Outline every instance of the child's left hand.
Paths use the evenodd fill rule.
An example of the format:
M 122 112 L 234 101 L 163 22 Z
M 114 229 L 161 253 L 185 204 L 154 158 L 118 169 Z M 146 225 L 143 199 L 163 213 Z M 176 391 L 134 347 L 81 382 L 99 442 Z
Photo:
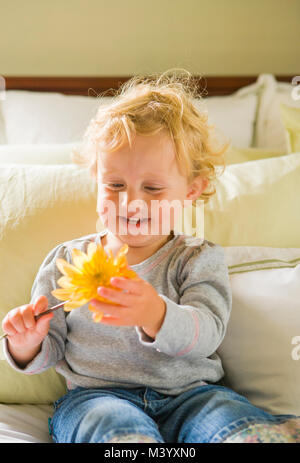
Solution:
M 134 280 L 122 277 L 113 277 L 110 281 L 112 285 L 126 292 L 119 291 L 111 288 L 101 287 L 98 288 L 99 295 L 119 305 L 108 304 L 104 302 L 93 299 L 89 302 L 95 307 L 95 312 L 98 310 L 104 314 L 101 323 L 104 324 L 119 326 L 137 326 L 142 327 L 146 334 L 154 339 L 164 320 L 166 309 L 165 301 L 160 297 L 154 287 L 146 281 L 140 278 Z

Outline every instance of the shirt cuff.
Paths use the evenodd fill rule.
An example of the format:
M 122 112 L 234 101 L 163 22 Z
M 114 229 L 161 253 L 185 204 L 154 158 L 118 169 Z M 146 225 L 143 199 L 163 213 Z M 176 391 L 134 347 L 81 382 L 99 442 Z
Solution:
M 41 373 L 44 366 L 48 359 L 49 345 L 48 336 L 43 340 L 41 349 L 39 353 L 27 364 L 25 368 L 19 367 L 10 353 L 8 347 L 8 342 L 6 338 L 3 341 L 3 351 L 5 359 L 12 368 L 17 371 L 28 375 Z

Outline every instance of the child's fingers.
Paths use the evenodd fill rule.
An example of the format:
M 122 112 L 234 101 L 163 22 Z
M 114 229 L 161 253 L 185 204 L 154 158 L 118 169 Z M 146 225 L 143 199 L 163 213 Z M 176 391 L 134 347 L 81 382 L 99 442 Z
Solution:
M 44 336 L 48 333 L 50 326 L 50 322 L 54 315 L 54 313 L 50 313 L 41 317 L 36 323 L 36 331 L 40 334 Z
M 13 336 L 18 333 L 11 323 L 8 317 L 4 320 L 4 321 L 2 325 L 3 332 L 7 333 L 9 336 Z
M 33 305 L 31 304 L 27 304 L 29 305 L 23 306 L 20 309 L 23 319 L 24 324 L 27 329 L 32 329 L 34 328 L 36 324 L 33 311 Z
M 37 315 L 47 310 L 48 308 L 48 301 L 47 297 L 42 295 L 42 296 L 39 297 L 34 304 L 34 315 Z
M 132 305 L 133 304 L 135 300 L 133 295 L 131 294 L 127 294 L 119 290 L 109 288 L 105 287 L 99 287 L 97 291 L 99 295 L 105 298 L 110 301 L 121 305 L 128 306 Z
M 120 315 L 120 310 L 122 310 L 124 314 L 124 312 L 125 306 L 120 306 L 109 304 L 102 302 L 99 301 L 93 298 L 90 302 L 89 309 L 90 311 L 98 313 L 102 313 L 106 316 L 111 316 L 117 319 Z
M 133 280 L 125 277 L 113 277 L 110 279 L 110 283 L 118 288 L 129 291 L 133 294 L 137 295 L 141 295 L 143 290 L 142 286 L 141 288 L 141 282 L 142 284 L 143 280 L 137 277 Z
M 12 326 L 16 331 L 18 333 L 23 333 L 26 329 L 21 312 L 19 309 L 17 309 L 12 311 L 7 315 Z
M 118 318 L 107 315 L 105 315 L 101 312 L 97 310 L 93 310 L 94 314 L 93 315 L 93 319 L 94 321 L 100 323 L 98 322 L 104 323 L 111 324 L 111 322 L 118 322 L 119 319 Z
M 105 325 L 118 326 L 128 326 L 128 323 L 125 322 L 119 318 L 112 317 L 108 316 L 103 316 L 99 323 L 101 323 Z

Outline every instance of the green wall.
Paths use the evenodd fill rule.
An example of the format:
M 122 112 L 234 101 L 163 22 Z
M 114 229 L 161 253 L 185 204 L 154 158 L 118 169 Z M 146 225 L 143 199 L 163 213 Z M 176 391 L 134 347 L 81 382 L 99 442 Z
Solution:
M 196 74 L 213 75 L 246 75 L 264 73 L 300 75 L 300 0 L 68 0 L 0 0 L 0 75 L 47 75 L 100 76 L 129 75 L 136 73 L 160 72 L 173 67 L 183 67 Z

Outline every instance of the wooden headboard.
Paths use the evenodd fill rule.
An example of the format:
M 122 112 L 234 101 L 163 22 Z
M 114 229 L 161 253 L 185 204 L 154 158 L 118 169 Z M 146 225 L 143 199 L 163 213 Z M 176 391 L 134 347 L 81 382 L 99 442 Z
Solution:
M 28 77 L 2 76 L 5 78 L 6 90 L 26 90 L 44 92 L 56 92 L 65 94 L 89 96 L 94 96 L 105 91 L 107 96 L 111 95 L 107 92 L 111 89 L 116 89 L 123 83 L 128 80 L 131 76 L 123 77 Z M 253 83 L 257 80 L 257 76 L 208 76 L 202 77 L 194 76 L 200 90 L 206 89 L 207 93 L 205 96 L 230 95 L 240 88 Z M 291 82 L 293 76 L 275 76 L 278 81 Z

